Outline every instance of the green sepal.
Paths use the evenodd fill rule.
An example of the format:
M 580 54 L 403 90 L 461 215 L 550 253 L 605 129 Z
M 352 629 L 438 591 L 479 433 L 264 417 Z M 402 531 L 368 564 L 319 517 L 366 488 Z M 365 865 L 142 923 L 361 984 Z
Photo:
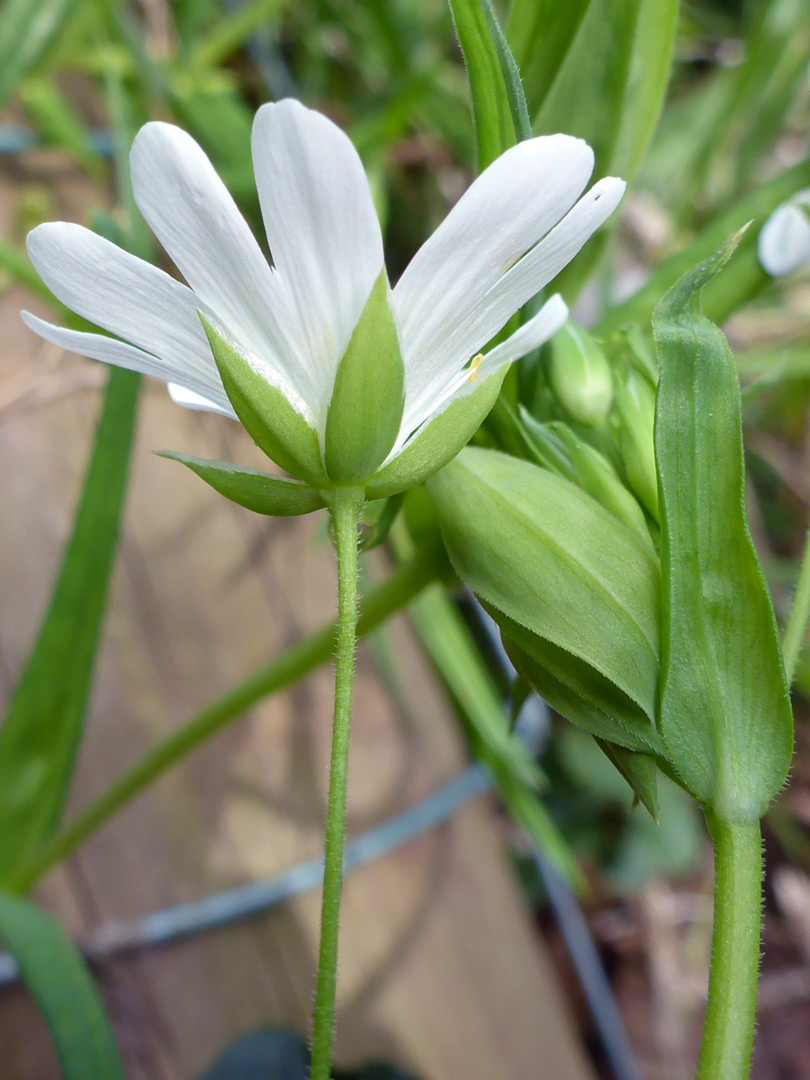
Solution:
M 319 493 L 300 481 L 279 477 L 224 461 L 213 461 L 168 451 L 159 451 L 156 455 L 182 463 L 219 493 L 237 504 L 257 513 L 272 516 L 292 516 L 306 514 L 322 508 L 325 504 Z
M 293 407 L 282 392 L 268 383 L 252 369 L 244 355 L 218 332 L 202 313 L 198 312 L 227 395 L 240 421 L 260 449 L 283 470 L 315 487 L 325 486 L 327 479 L 321 459 L 317 433 Z
M 361 515 L 359 526 L 359 539 L 358 544 L 361 551 L 367 552 L 383 544 L 387 539 L 391 529 L 402 507 L 405 497 L 405 492 L 383 500 L 376 500 L 366 505 Z
M 437 508 L 444 542 L 456 571 L 479 597 L 528 630 L 589 665 L 634 701 L 647 716 L 653 715 L 657 692 L 659 660 L 659 572 L 655 559 L 639 537 L 575 485 L 528 462 L 491 450 L 467 447 L 458 458 L 430 480 L 427 486 Z
M 399 432 L 404 404 L 404 368 L 394 316 L 389 300 L 390 289 L 384 268 L 374 286 L 338 367 L 327 415 L 325 438 L 325 465 L 330 479 L 337 484 L 355 484 L 368 479 L 384 460 L 392 448 Z
M 433 419 L 429 421 L 397 457 L 373 476 L 366 486 L 368 498 L 380 498 L 404 491 L 424 481 L 452 461 L 470 440 L 495 404 L 507 370 L 505 366 L 484 380 L 472 393 L 457 399 Z
M 655 437 L 662 515 L 663 638 L 660 728 L 674 766 L 685 785 L 706 808 L 725 821 L 751 821 L 761 816 L 786 779 L 793 751 L 792 716 L 773 606 L 746 519 L 740 391 L 731 351 L 722 332 L 701 313 L 701 290 L 717 274 L 734 250 L 739 234 L 707 260 L 688 272 L 666 295 L 654 312 L 653 325 L 660 370 Z

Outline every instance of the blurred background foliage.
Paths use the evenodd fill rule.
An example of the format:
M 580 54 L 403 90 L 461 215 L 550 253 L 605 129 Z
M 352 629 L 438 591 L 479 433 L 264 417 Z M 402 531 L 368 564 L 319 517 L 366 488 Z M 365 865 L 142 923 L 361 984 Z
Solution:
M 523 77 L 528 115 L 535 133 L 562 130 L 588 138 L 597 152 L 596 175 L 620 174 L 634 184 L 611 230 L 589 245 L 558 283 L 578 317 L 599 339 L 598 358 L 581 377 L 587 382 L 607 362 L 605 414 L 583 420 L 576 397 L 555 374 L 554 345 L 516 368 L 479 440 L 580 478 L 606 468 L 623 489 L 622 504 L 655 546 L 656 513 L 646 458 L 656 372 L 648 349 L 651 307 L 685 267 L 707 255 L 732 231 L 755 219 L 728 270 L 706 295 L 709 313 L 726 324 L 744 387 L 751 523 L 781 617 L 785 616 L 797 575 L 810 501 L 810 275 L 805 271 L 778 282 L 768 278 L 756 260 L 756 235 L 771 210 L 810 182 L 808 153 L 810 28 L 806 0 L 696 0 L 680 5 L 660 0 L 516 0 L 494 6 Z M 86 223 L 144 257 L 161 259 L 133 205 L 125 159 L 134 133 L 146 119 L 167 119 L 188 129 L 204 147 L 261 239 L 262 233 L 249 151 L 251 118 L 260 103 L 292 94 L 328 114 L 350 133 L 367 167 L 385 235 L 388 266 L 394 280 L 470 181 L 488 150 L 480 114 L 471 122 L 470 89 L 452 18 L 464 42 L 467 4 L 428 0 L 2 0 L 0 15 L 0 167 L 31 146 L 51 147 L 98 184 L 99 204 Z M 632 792 L 589 736 L 553 720 L 541 754 L 542 776 L 503 723 L 505 686 L 491 646 L 441 588 L 423 595 L 413 615 L 456 705 L 473 753 L 493 769 L 506 808 L 579 884 L 578 858 L 597 894 L 629 895 L 657 876 L 700 874 L 702 827 L 692 806 L 675 785 L 662 786 L 658 826 L 642 810 L 627 814 Z M 68 548 L 53 603 L 0 735 L 0 815 L 28 825 L 0 849 L 0 876 L 19 889 L 35 878 L 23 871 L 56 829 L 81 735 L 126 473 L 138 389 L 134 379 L 112 378 L 75 532 L 95 535 L 97 548 Z M 806 790 L 810 782 L 810 743 L 801 724 L 794 784 L 769 817 L 771 858 L 810 867 Z M 0 290 L 18 282 L 48 300 L 24 253 L 24 234 L 56 212 L 47 187 L 19 186 L 8 232 L 0 238 Z M 57 687 L 73 644 L 59 628 L 66 618 L 87 628 L 81 663 L 72 667 L 71 692 L 54 701 L 39 673 L 47 665 Z M 394 550 L 405 559 L 430 518 L 415 494 L 392 532 Z M 23 760 L 47 761 L 48 806 L 15 781 Z M 799 720 L 810 695 L 810 660 L 802 658 L 797 677 Z M 381 630 L 376 640 L 378 660 L 395 688 L 396 666 Z M 527 869 L 527 888 L 533 892 L 539 880 Z M 120 437 L 110 440 L 110 415 Z

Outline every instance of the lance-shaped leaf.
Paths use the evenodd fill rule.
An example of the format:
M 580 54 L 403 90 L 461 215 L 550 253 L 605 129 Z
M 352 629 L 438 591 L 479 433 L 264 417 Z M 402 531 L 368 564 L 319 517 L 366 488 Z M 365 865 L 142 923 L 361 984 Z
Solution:
M 533 134 L 518 67 L 495 14 L 491 0 L 450 0 L 451 13 L 467 68 L 478 151 L 478 167 L 479 173 L 509 147 Z
M 125 1080 L 125 1075 L 117 1047 L 100 999 L 84 961 L 61 926 L 54 918 L 22 899 L 0 890 L 0 938 L 15 960 L 23 981 L 39 1006 L 55 1044 L 64 1080 Z
M 758 187 L 748 196 L 711 222 L 686 249 L 669 258 L 653 271 L 645 285 L 625 301 L 611 308 L 592 331 L 602 339 L 631 323 L 647 326 L 654 307 L 674 284 L 696 264 L 710 257 L 730 234 L 740 229 L 752 219 L 759 228 L 776 208 L 810 183 L 810 157 Z M 751 228 L 740 240 L 730 264 L 723 274 L 709 282 L 702 301 L 705 314 L 715 322 L 721 322 L 772 281 L 762 268 L 757 256 L 757 228 Z
M 683 276 L 656 308 L 653 324 L 660 369 L 655 437 L 662 519 L 663 640 L 660 728 L 676 770 L 697 799 L 724 820 L 757 820 L 784 782 L 792 755 L 792 718 L 773 607 L 747 523 L 739 386 L 730 349 L 722 332 L 700 313 L 700 289 L 717 274 L 733 250 L 736 236 L 713 256 Z
M 664 754 L 664 745 L 653 726 L 654 716 L 651 700 L 644 709 L 586 661 L 572 655 L 562 648 L 519 625 L 487 604 L 488 609 L 501 628 L 507 650 L 515 666 L 545 700 L 559 713 L 596 737 L 637 752 Z
M 526 99 L 532 114 L 537 114 L 552 86 L 575 39 L 587 10 L 596 0 L 568 0 L 564 5 L 555 0 L 511 0 L 506 27 L 506 34 L 522 76 Z
M 81 735 L 90 689 L 127 480 L 140 376 L 116 369 L 110 375 L 94 447 L 74 525 L 47 614 L 13 696 L 0 731 L 0 879 L 6 878 L 16 864 L 48 836 L 60 816 Z
M 427 484 L 438 510 L 444 541 L 457 572 L 486 604 L 511 620 L 507 633 L 528 657 L 535 652 L 538 666 L 563 686 L 589 677 L 588 695 L 609 719 L 615 716 L 620 702 L 646 730 L 650 741 L 645 748 L 631 739 L 630 724 L 612 729 L 624 731 L 624 746 L 652 749 L 656 741 L 652 722 L 657 691 L 659 636 L 659 573 L 651 551 L 631 530 L 569 481 L 528 463 L 494 451 L 469 448 Z M 601 686 L 607 700 L 599 700 Z
M 6 0 L 0 13 L 0 108 L 4 105 L 8 97 L 26 74 L 43 60 L 67 19 L 77 7 L 72 0 Z
M 256 513 L 274 516 L 291 516 L 309 513 L 325 505 L 319 494 L 308 486 L 298 481 L 273 475 L 227 462 L 206 460 L 176 452 L 162 451 L 158 456 L 181 462 L 218 492 L 234 502 Z
M 595 175 L 617 175 L 632 184 L 653 135 L 664 100 L 675 40 L 678 0 L 590 0 L 573 37 L 569 37 L 571 28 L 561 24 L 559 33 L 569 44 L 563 60 L 538 103 L 528 102 L 536 135 L 560 131 L 582 137 L 593 147 L 596 156 Z M 604 230 L 560 277 L 558 286 L 566 299 L 574 296 L 591 271 L 607 234 Z M 554 4 L 555 13 L 551 25 L 577 18 L 579 3 Z

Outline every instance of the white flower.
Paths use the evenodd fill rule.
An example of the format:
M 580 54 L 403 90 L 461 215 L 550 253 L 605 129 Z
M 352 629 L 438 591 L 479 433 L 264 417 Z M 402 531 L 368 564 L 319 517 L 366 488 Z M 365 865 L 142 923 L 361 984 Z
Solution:
M 810 260 L 810 187 L 799 192 L 773 212 L 762 227 L 758 239 L 758 251 L 760 263 L 768 274 L 775 277 L 790 275 Z
M 593 151 L 581 140 L 562 135 L 530 139 L 510 149 L 481 174 L 410 263 L 392 292 L 385 276 L 381 232 L 360 158 L 347 136 L 328 119 L 291 99 L 260 107 L 253 126 L 252 154 L 272 266 L 201 148 L 186 132 L 165 123 L 149 122 L 137 135 L 131 153 L 132 188 L 140 211 L 186 281 L 186 285 L 78 225 L 60 222 L 41 225 L 28 236 L 28 249 L 34 265 L 53 293 L 67 306 L 117 338 L 60 328 L 24 312 L 26 324 L 46 339 L 72 351 L 165 380 L 178 403 L 246 417 L 222 384 L 223 364 L 244 360 L 256 386 L 273 387 L 293 409 L 297 426 L 273 420 L 274 405 L 254 406 L 264 424 L 274 428 L 272 446 L 281 446 L 279 464 L 313 484 L 330 482 L 327 428 L 341 362 L 378 284 L 400 372 L 394 427 L 372 466 L 383 479 L 368 488 L 378 494 L 416 481 L 457 454 L 491 406 L 507 366 L 544 342 L 563 324 L 568 310 L 557 295 L 505 342 L 479 355 L 512 315 L 553 279 L 616 207 L 625 189 L 622 180 L 606 178 L 582 195 L 593 168 Z M 364 359 L 351 387 L 356 407 L 347 437 L 361 439 L 387 401 L 360 401 L 367 371 L 370 396 L 397 397 L 379 389 L 376 360 Z M 300 430 L 312 435 L 322 460 L 298 466 Z

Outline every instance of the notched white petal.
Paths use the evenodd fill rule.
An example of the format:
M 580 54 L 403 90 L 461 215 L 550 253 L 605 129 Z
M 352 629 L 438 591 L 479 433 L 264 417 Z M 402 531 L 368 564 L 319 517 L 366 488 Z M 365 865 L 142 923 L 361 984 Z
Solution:
M 300 352 L 308 357 L 321 406 L 313 411 L 323 414 L 332 390 L 337 367 L 384 264 L 381 232 L 362 162 L 349 137 L 327 118 L 290 98 L 261 106 L 254 120 L 252 142 L 254 168 L 267 237 L 275 270 L 288 296 L 288 312 Z
M 66 350 L 92 359 L 157 378 L 167 383 L 182 380 L 184 386 L 215 404 L 221 411 L 233 416 L 233 411 L 215 369 L 213 375 L 209 375 L 191 371 L 171 361 L 154 356 L 140 349 L 119 340 L 90 332 L 76 331 L 54 325 L 24 310 L 21 315 L 24 322 L 30 329 L 46 340 Z
M 305 399 L 313 393 L 309 370 L 286 320 L 287 299 L 245 220 L 203 150 L 190 135 L 173 125 L 151 121 L 140 130 L 133 144 L 130 158 L 134 196 L 144 217 L 200 301 L 235 338 L 283 376 Z
M 68 307 L 90 321 L 153 355 L 171 357 L 173 362 L 188 370 L 207 369 L 209 374 L 216 374 L 196 311 L 199 301 L 189 289 L 156 267 L 134 256 L 80 225 L 66 222 L 41 224 L 27 235 L 27 247 L 31 260 L 40 276 L 56 297 Z
M 459 335 L 475 314 L 487 293 L 572 207 L 586 185 L 593 169 L 593 154 L 586 142 L 563 134 L 529 139 L 506 151 L 479 176 L 412 260 L 393 292 L 409 366 L 429 369 L 447 356 L 446 343 Z

